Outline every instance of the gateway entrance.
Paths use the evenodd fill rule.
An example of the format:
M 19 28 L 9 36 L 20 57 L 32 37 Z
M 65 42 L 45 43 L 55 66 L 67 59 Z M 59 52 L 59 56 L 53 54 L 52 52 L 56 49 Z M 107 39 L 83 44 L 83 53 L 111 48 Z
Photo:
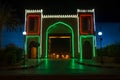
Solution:
M 48 48 L 49 52 L 48 53 L 48 58 L 53 59 L 67 59 L 71 58 L 72 54 L 72 48 L 71 44 L 72 44 L 71 40 L 71 36 L 70 35 L 66 35 L 65 37 L 65 35 L 63 36 L 59 34 L 60 35 L 49 35 L 49 39 L 48 42 L 49 40 L 48 45 L 49 45 Z
M 62 59 L 66 58 L 67 59 L 71 57 L 74 57 L 74 33 L 72 27 L 67 24 L 63 22 L 57 22 L 53 24 L 48 27 L 46 33 L 46 58 L 64 58 Z M 72 54 L 72 55 L 70 54 L 71 52 Z
M 51 10 L 49 14 L 47 11 L 48 10 L 41 10 L 43 9 L 37 10 L 30 10 L 26 9 L 25 12 L 25 22 L 24 33 L 23 33 L 25 36 L 25 58 L 28 59 L 50 59 L 63 59 L 76 58 L 80 60 L 81 61 L 84 59 L 92 59 L 95 57 L 96 57 L 95 51 L 96 45 L 96 41 L 95 30 L 96 32 L 95 23 L 95 13 L 94 9 L 77 9 L 77 11 L 71 13 L 71 9 L 70 12 L 68 10 L 68 15 L 66 10 L 64 14 L 61 9 L 59 14 L 59 11 L 54 14 L 54 9 L 53 11 Z M 61 13 L 62 11 L 62 15 Z

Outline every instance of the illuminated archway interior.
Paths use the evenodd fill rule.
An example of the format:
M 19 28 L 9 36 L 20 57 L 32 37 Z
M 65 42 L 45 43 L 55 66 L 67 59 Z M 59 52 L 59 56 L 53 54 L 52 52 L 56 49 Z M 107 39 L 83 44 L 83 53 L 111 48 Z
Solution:
M 55 39 L 57 40 L 60 39 L 59 42 L 56 43 L 61 44 L 61 47 L 62 49 L 59 48 L 60 47 L 59 45 L 56 45 L 57 49 L 59 48 L 59 50 L 56 50 L 58 54 L 57 54 L 58 56 L 62 56 L 63 54 L 62 53 L 64 53 L 65 54 L 66 52 L 65 51 L 62 51 L 64 49 L 65 45 L 68 42 L 64 43 L 65 40 L 70 40 L 68 41 L 69 42 L 69 46 L 66 47 L 71 47 L 71 50 L 67 51 L 67 53 L 72 53 L 71 57 L 74 57 L 74 32 L 73 32 L 73 29 L 71 28 L 71 26 L 68 25 L 69 25 L 63 22 L 56 22 L 56 23 L 54 23 L 54 24 L 48 27 L 47 31 L 46 31 L 46 59 L 48 57 L 48 52 L 49 52 L 49 50 L 48 47 L 50 47 L 52 45 L 48 46 L 50 41 L 51 41 L 52 38 L 52 40 Z M 64 39 L 63 43 L 60 42 Z M 53 55 L 55 54 L 55 52 L 53 52 Z M 58 48 L 57 46 L 59 46 Z M 60 29 L 62 29 L 60 30 Z M 60 54 L 62 54 L 60 55 Z M 61 31 L 62 30 L 62 31 Z M 55 47 L 54 47 L 55 48 Z M 63 47 L 63 48 L 62 47 Z M 69 48 L 70 49 L 70 48 Z M 67 55 L 67 54 L 66 54 Z M 65 56 L 65 55 L 64 56 Z

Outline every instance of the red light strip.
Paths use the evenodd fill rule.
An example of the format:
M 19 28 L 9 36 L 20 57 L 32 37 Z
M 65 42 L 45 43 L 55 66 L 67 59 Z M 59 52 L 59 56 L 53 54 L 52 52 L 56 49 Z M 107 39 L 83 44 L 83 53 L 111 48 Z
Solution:
M 39 35 L 40 33 L 40 15 L 34 15 L 36 14 L 32 15 L 28 15 L 27 18 L 26 24 L 27 22 L 26 27 L 27 27 L 26 32 L 27 32 L 26 35 L 36 35 L 34 34 Z M 28 32 L 29 24 L 29 19 L 32 18 L 38 18 L 38 27 L 37 25 L 38 31 L 36 32 Z
M 88 16 L 89 18 L 90 16 L 90 30 L 91 34 L 95 33 L 93 31 L 93 21 L 92 23 L 93 18 L 92 14 L 80 14 L 80 34 L 89 34 L 89 32 L 83 32 L 82 29 L 82 17 Z

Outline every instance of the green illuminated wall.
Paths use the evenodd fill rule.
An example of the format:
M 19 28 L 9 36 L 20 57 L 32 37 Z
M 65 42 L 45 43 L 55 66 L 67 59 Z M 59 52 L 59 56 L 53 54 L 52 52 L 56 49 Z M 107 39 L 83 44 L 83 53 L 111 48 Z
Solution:
M 42 30 L 42 58 L 47 57 L 48 57 L 48 34 L 54 34 L 61 33 L 66 34 L 70 33 L 72 36 L 72 46 L 73 44 L 72 49 L 72 54 L 71 52 L 72 57 L 76 57 L 74 58 L 78 57 L 79 59 L 78 48 L 78 37 L 77 33 L 78 35 L 77 26 L 77 18 L 43 18 L 42 23 L 43 23 L 42 26 L 43 30 L 42 28 L 43 32 Z
M 88 41 L 90 44 L 92 48 L 91 52 L 92 50 L 92 54 L 87 53 L 89 54 L 87 55 L 92 55 L 90 56 L 95 57 L 95 39 L 94 35 L 81 35 L 80 38 L 80 45 L 79 43 L 80 47 L 80 59 L 82 62 L 84 52 L 83 54 L 83 45 L 85 41 Z M 86 46 L 86 48 L 87 48 L 87 47 Z
M 25 55 L 28 56 L 29 54 L 28 50 L 29 46 L 28 40 L 32 41 L 36 41 L 36 42 L 40 43 L 40 36 L 34 35 L 32 36 L 26 36 L 25 45 Z M 37 57 L 40 58 L 40 46 L 38 46 L 37 51 Z M 28 57 L 27 56 L 27 58 L 28 58 Z
M 72 50 L 71 54 L 73 58 L 80 58 L 81 62 L 82 61 L 84 52 L 83 49 L 84 51 L 83 47 L 84 47 L 83 45 L 85 41 L 88 41 L 92 47 L 92 57 L 95 57 L 95 42 L 94 29 L 93 29 L 95 26 L 93 24 L 95 23 L 93 19 L 95 18 L 92 18 L 90 19 L 92 24 L 92 28 L 90 28 L 94 30 L 91 30 L 92 33 L 88 33 L 86 34 L 80 33 L 80 28 L 81 28 L 83 27 L 79 24 L 83 22 L 79 20 L 83 19 L 81 18 L 80 17 L 81 14 L 77 13 L 80 14 L 76 17 L 68 18 L 69 17 L 65 18 L 58 18 L 60 17 L 49 18 L 45 17 L 47 18 L 40 17 L 40 21 L 39 19 L 38 23 L 40 22 L 41 24 L 37 27 L 41 26 L 40 29 L 40 34 L 32 34 L 28 35 L 27 33 L 25 40 L 25 55 L 28 55 L 28 41 L 29 39 L 33 39 L 33 40 L 37 38 L 38 43 L 40 43 L 40 45 L 37 50 L 38 54 L 38 58 L 40 59 L 41 58 L 48 58 L 48 40 L 49 34 L 58 34 L 60 33 L 67 34 L 69 33 L 71 37 L 71 43 L 72 47 L 70 48 L 72 48 L 71 52 Z M 83 16 L 87 16 L 90 14 L 88 13 L 82 13 Z M 94 14 L 90 13 L 91 17 L 93 17 L 92 15 Z

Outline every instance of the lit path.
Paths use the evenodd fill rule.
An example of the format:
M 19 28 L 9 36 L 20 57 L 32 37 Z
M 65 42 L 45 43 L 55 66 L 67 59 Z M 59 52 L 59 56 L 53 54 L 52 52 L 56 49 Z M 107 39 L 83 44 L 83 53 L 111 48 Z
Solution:
M 84 74 L 89 73 L 91 74 L 91 72 L 96 73 L 95 69 L 97 68 L 95 68 L 86 66 L 78 64 L 75 62 L 77 60 L 71 59 L 69 60 L 45 60 L 43 64 L 36 69 L 41 70 L 45 71 L 42 73 L 44 74 L 83 74 L 86 73 Z
M 77 75 L 84 75 L 89 74 L 87 75 L 92 74 L 94 75 L 99 74 L 120 74 L 120 69 L 106 68 L 95 67 L 87 66 L 79 64 L 78 65 L 75 61 L 77 60 L 71 59 L 69 60 L 43 60 L 43 63 L 39 66 L 35 68 L 26 69 L 18 70 L 1 71 L 0 70 L 0 75 L 54 75 L 65 74 L 70 75 L 68 74 Z
M 44 63 L 38 67 L 36 68 L 44 74 L 55 74 L 53 75 L 58 74 L 70 74 L 74 75 L 83 74 L 81 75 L 87 74 L 91 74 L 89 75 L 94 74 L 92 75 L 96 74 L 94 75 L 99 74 L 113 74 L 111 75 L 116 74 L 120 74 L 120 69 L 116 69 L 110 68 L 106 69 L 108 68 L 104 68 L 89 66 L 87 66 L 76 63 L 77 60 L 73 59 L 69 59 L 71 60 L 44 60 Z

